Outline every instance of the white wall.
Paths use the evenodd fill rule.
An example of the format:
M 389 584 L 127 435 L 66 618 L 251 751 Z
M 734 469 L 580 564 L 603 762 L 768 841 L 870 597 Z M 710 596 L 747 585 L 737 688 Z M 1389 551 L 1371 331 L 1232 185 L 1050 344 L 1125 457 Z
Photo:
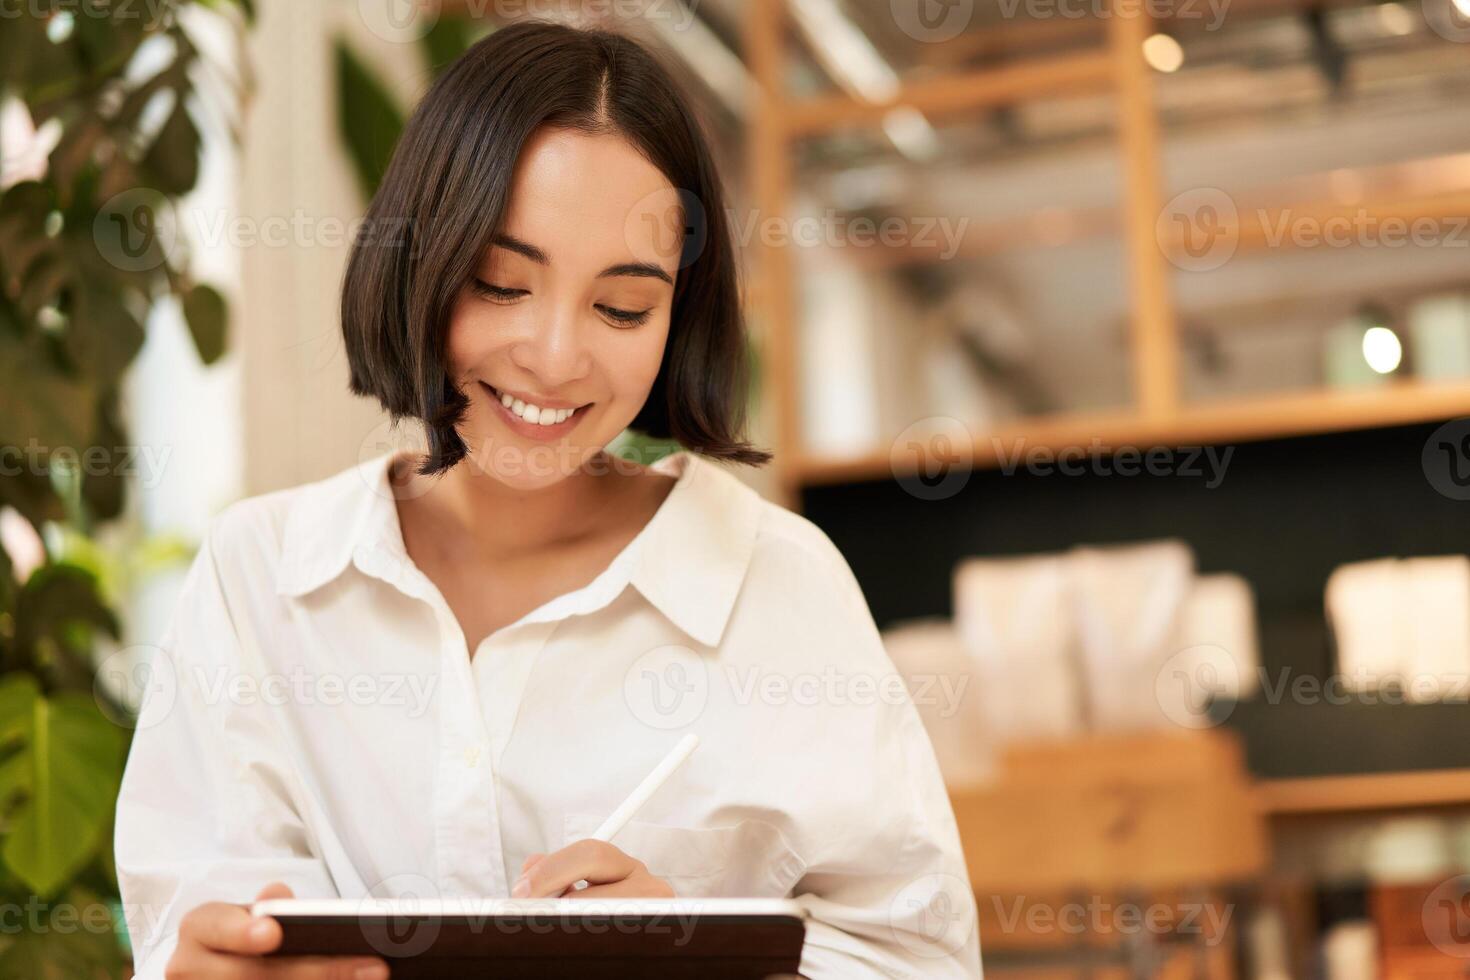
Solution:
M 262 243 L 241 249 L 242 289 L 235 332 L 243 364 L 245 493 L 254 494 L 324 477 L 381 451 L 386 420 L 375 404 L 350 396 L 338 317 L 340 281 L 348 250 L 347 228 L 365 209 L 337 131 L 332 38 L 342 31 L 401 93 L 406 106 L 427 83 L 415 46 L 379 38 L 361 19 L 357 2 L 265 0 L 248 48 L 259 86 L 242 152 L 239 212 L 243 228 L 259 229 Z M 276 244 L 263 243 L 271 230 L 285 237 Z

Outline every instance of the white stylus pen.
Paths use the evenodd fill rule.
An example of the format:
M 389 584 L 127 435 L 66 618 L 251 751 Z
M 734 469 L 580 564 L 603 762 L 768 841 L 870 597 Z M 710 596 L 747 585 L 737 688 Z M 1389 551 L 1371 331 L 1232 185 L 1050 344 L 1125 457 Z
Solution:
M 689 732 L 625 800 L 591 835 L 591 839 L 609 842 L 658 790 L 679 766 L 683 764 L 699 743 L 699 737 Z M 589 885 L 584 879 L 573 884 L 575 891 L 584 889 Z

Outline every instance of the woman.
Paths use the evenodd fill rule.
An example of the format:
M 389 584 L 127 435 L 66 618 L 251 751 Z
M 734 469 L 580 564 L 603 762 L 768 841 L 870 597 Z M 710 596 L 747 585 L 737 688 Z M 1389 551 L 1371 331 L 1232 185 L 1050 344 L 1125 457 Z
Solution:
M 815 525 L 764 500 L 709 459 L 759 465 L 770 457 L 740 439 L 746 351 L 724 201 L 706 143 L 667 73 L 635 42 L 609 34 L 528 22 L 494 32 L 441 75 L 411 119 L 352 250 L 341 307 L 352 389 L 425 428 L 428 449 L 420 457 L 387 456 L 323 482 L 242 502 L 217 519 L 189 576 L 131 751 L 118 808 L 115 856 L 141 977 L 277 976 L 280 926 L 237 905 L 258 897 L 792 896 L 810 912 L 802 970 L 808 977 L 979 975 L 975 912 L 952 815 L 931 749 L 846 562 Z M 686 732 L 698 732 L 701 746 L 610 844 L 586 838 Z M 687 447 L 647 467 L 617 460 L 604 447 L 628 427 Z M 299 961 L 290 977 L 387 976 L 382 961 Z

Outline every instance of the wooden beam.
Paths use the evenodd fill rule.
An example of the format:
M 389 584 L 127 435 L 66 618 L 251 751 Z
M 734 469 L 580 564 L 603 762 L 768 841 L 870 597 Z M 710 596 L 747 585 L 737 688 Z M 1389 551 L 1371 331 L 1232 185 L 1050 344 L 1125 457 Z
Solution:
M 1269 816 L 1283 816 L 1448 806 L 1470 806 L 1470 769 L 1396 772 L 1355 775 L 1263 780 L 1257 783 L 1254 791 L 1258 810 Z
M 798 482 L 790 462 L 801 457 L 797 329 L 791 257 L 787 249 L 759 241 L 752 243 L 750 259 L 757 285 L 749 292 L 760 299 L 751 309 L 760 325 L 764 403 L 773 423 L 775 445 L 773 467 L 781 503 L 793 506 Z M 777 219 L 786 216 L 791 189 L 790 154 L 783 95 L 784 0 L 752 0 L 747 8 L 746 53 L 756 92 L 750 124 L 749 167 L 752 202 L 762 219 Z
M 1020 421 L 974 436 L 970 465 L 976 469 L 996 468 L 1012 460 L 1025 461 L 1027 451 L 1106 453 L 1119 448 L 1147 449 L 1157 447 L 1229 443 L 1449 419 L 1470 413 L 1470 381 L 1434 382 L 1407 381 L 1378 388 L 1358 390 L 1320 390 L 1208 403 L 1186 407 L 1166 417 L 1152 417 L 1133 411 L 1085 412 Z M 883 480 L 912 472 L 912 454 L 876 452 L 862 456 L 839 459 L 808 457 L 797 464 L 802 484 L 812 485 Z
M 918 51 L 919 59 L 927 65 L 950 70 L 968 63 L 998 58 L 1032 57 L 1041 52 L 1087 43 L 1103 34 L 1103 19 L 1088 12 L 1086 16 L 1019 17 L 982 25 L 974 24 L 970 29 L 944 42 L 925 44 Z M 1238 25 L 1241 19 L 1293 15 L 1309 9 L 1360 6 L 1359 0 L 1230 0 L 1227 13 L 1233 25 Z M 1180 33 L 1217 27 L 1214 14 L 1203 4 L 1177 4 L 1161 22 Z M 1067 7 L 1067 0 L 1058 0 L 1058 11 Z M 1086 6 L 1073 0 L 1071 10 Z
M 854 125 L 875 125 L 896 107 L 911 107 L 934 117 L 1014 103 L 1043 96 L 1094 92 L 1109 88 L 1114 76 L 1112 61 L 1106 53 L 1088 52 L 1034 60 L 1012 66 L 957 74 L 903 84 L 892 98 L 878 102 L 861 101 L 844 93 L 814 98 L 791 105 L 786 111 L 786 131 L 794 136 L 811 136 Z
M 1111 54 L 1116 75 L 1118 121 L 1124 179 L 1124 237 L 1129 256 L 1128 272 L 1132 317 L 1133 355 L 1133 382 L 1138 409 L 1148 417 L 1166 417 L 1179 402 L 1178 332 L 1171 288 L 1171 271 L 1155 230 L 1163 205 L 1159 158 L 1160 152 L 1159 120 L 1154 104 L 1151 71 L 1142 58 L 1142 43 L 1153 27 L 1139 0 L 1116 0 L 1109 26 Z

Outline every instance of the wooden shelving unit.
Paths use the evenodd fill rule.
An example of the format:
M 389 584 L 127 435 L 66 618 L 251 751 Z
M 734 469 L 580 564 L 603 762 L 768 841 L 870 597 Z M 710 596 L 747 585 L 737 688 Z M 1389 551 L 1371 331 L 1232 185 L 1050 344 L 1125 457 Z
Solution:
M 1445 807 L 1470 807 L 1470 770 L 1411 771 L 1342 776 L 1263 780 L 1255 782 L 1253 791 L 1258 811 L 1269 817 L 1282 817 Z
M 856 124 L 876 124 L 894 107 L 912 107 L 928 114 L 949 116 L 1056 95 L 1105 92 L 1113 96 L 1124 183 L 1117 210 L 1079 215 L 1073 230 L 1084 237 L 1117 230 L 1126 246 L 1131 344 L 1131 404 L 1112 410 L 1039 417 L 976 433 L 961 465 L 993 467 L 1018 444 L 1052 448 L 1240 441 L 1435 420 L 1470 413 L 1470 383 L 1398 383 L 1367 391 L 1303 391 L 1223 402 L 1195 403 L 1183 398 L 1180 380 L 1178 315 L 1171 288 L 1172 271 L 1156 226 L 1164 203 L 1159 166 L 1160 124 L 1155 105 L 1152 71 L 1141 57 L 1141 43 L 1155 28 L 1137 0 L 1115 0 L 1099 49 L 1040 56 L 982 71 L 966 70 L 903 84 L 892 98 L 876 104 L 841 94 L 798 100 L 784 97 L 784 50 L 788 29 L 786 0 L 751 0 L 745 45 L 759 95 L 751 133 L 749 165 L 755 206 L 765 215 L 787 214 L 792 182 L 792 143 Z M 914 465 L 880 448 L 858 457 L 826 458 L 807 453 L 802 444 L 793 273 L 790 250 L 756 245 L 752 259 L 767 378 L 765 410 L 773 422 L 778 487 L 788 505 L 795 505 L 803 486 L 887 478 Z M 1370 198 L 1347 205 L 1322 195 L 1271 201 L 1264 208 L 1267 223 L 1286 209 L 1319 221 L 1348 213 L 1384 218 L 1451 220 L 1470 213 L 1470 187 L 1436 186 L 1427 191 L 1393 181 L 1370 189 Z M 1043 236 L 1020 218 L 1002 227 L 977 231 L 980 253 Z M 1242 253 L 1271 247 L 1254 210 L 1235 227 Z M 866 259 L 879 268 L 931 257 L 886 253 Z M 936 54 L 957 49 L 957 41 L 935 47 Z M 1261 0 L 1251 6 L 1280 7 L 1276 0 Z
M 1470 411 L 1470 383 L 1405 382 L 1367 390 L 1322 390 L 1186 405 L 1154 416 L 1131 409 L 1039 418 L 976 434 L 964 460 L 927 459 L 925 463 L 994 467 L 1024 450 L 1044 448 L 1049 450 L 1133 447 L 1145 448 L 1161 445 L 1196 445 L 1352 430 L 1359 428 L 1432 421 Z M 914 472 L 918 462 L 904 446 L 890 452 L 850 458 L 787 457 L 788 476 L 799 485 L 816 485 L 885 479 Z

